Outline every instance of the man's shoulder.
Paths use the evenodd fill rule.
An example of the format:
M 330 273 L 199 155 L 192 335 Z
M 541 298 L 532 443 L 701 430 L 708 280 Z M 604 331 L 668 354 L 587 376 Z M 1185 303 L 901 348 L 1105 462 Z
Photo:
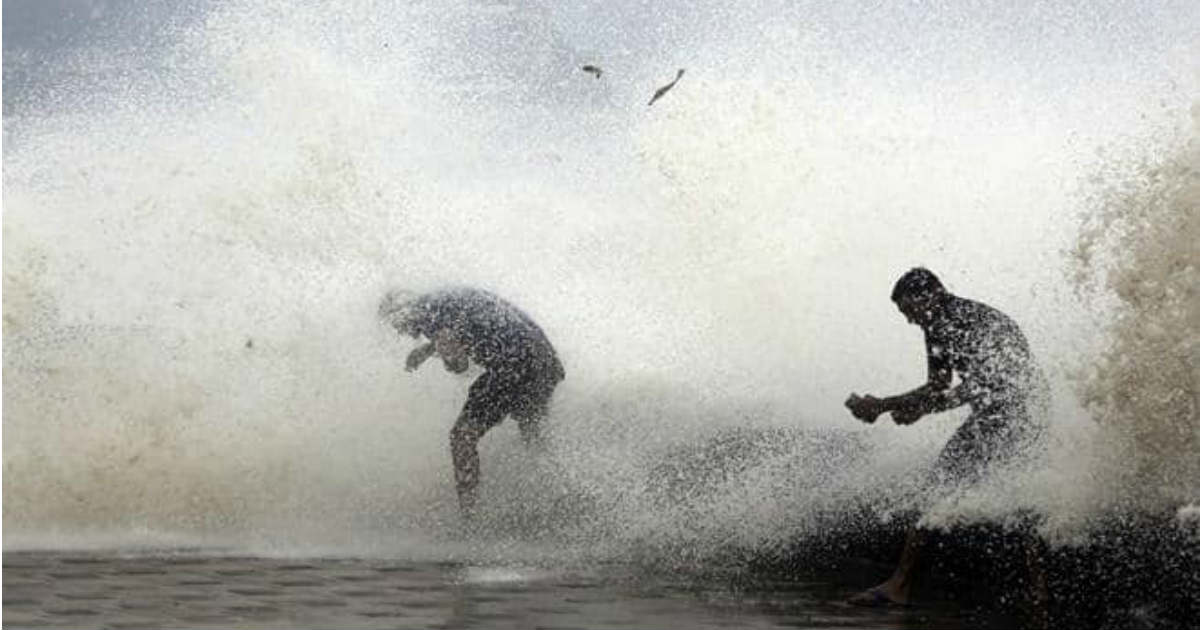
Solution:
M 443 307 L 462 308 L 477 306 L 500 305 L 505 302 L 488 291 L 472 287 L 460 286 L 453 286 L 436 289 L 425 294 L 422 298 L 427 303 Z
M 957 326 L 971 331 L 975 334 L 980 334 L 1008 339 L 1024 341 L 1023 333 L 1015 320 L 1001 310 L 979 301 L 956 297 L 956 306 L 952 318 L 956 320 Z
M 983 302 L 958 296 L 951 296 L 950 309 L 952 315 L 961 320 L 969 322 L 974 321 L 980 322 L 999 321 L 1011 322 L 1011 318 L 998 309 Z
M 532 321 L 522 310 L 491 292 L 473 287 L 451 287 L 428 294 L 434 309 L 445 314 L 453 313 L 468 320 L 484 324 L 490 327 L 515 328 L 532 325 Z

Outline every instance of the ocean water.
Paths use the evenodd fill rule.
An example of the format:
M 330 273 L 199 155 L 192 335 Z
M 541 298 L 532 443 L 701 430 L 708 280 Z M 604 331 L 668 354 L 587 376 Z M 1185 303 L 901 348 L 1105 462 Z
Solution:
M 699 628 L 920 628 L 1003 627 L 1003 620 L 967 613 L 947 601 L 928 602 L 919 609 L 862 609 L 841 602 L 846 590 L 825 580 L 765 582 L 741 588 L 678 577 L 631 574 L 621 566 L 547 567 L 524 565 L 475 565 L 453 562 L 420 562 L 383 558 L 271 558 L 178 551 L 151 554 L 9 553 L 4 560 L 5 627 L 202 628 L 667 628 L 683 626 Z
M 974 612 L 933 592 L 918 611 L 850 611 L 840 601 L 887 575 L 889 558 L 848 545 L 840 555 L 873 559 L 861 572 L 755 576 L 755 565 L 819 540 L 876 542 L 918 506 L 930 528 L 1026 523 L 1049 549 L 1083 549 L 1128 514 L 1175 513 L 1182 532 L 1200 500 L 1200 155 L 1197 143 L 1200 8 L 1194 3 L 977 3 L 951 6 L 794 3 L 210 2 L 112 3 L 4 2 L 3 379 L 4 620 L 69 628 L 139 623 L 202 627 L 633 626 L 701 625 L 953 627 Z M 953 292 L 999 307 L 1020 323 L 1053 385 L 1046 457 L 931 501 L 916 481 L 964 415 L 953 411 L 907 427 L 857 424 L 841 405 L 850 392 L 894 394 L 924 381 L 922 339 L 887 300 L 894 279 L 916 264 L 934 269 Z M 559 350 L 569 375 L 555 395 L 550 449 L 531 457 L 508 422 L 484 438 L 480 517 L 467 527 L 456 510 L 446 436 L 473 376 L 401 368 L 411 346 L 378 322 L 375 305 L 388 289 L 428 290 L 448 283 L 486 287 L 526 309 Z M 423 581 L 434 604 L 342 594 L 342 575 L 373 576 L 393 595 Z M 284 586 L 290 565 L 312 566 L 316 584 Z M 129 591 L 142 591 L 160 607 L 128 612 Z M 681 67 L 687 74 L 653 107 L 645 103 Z

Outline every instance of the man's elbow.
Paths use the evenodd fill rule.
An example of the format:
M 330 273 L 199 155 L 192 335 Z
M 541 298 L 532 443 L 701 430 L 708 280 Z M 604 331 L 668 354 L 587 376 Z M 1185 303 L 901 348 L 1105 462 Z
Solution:
M 938 393 L 946 391 L 950 389 L 952 385 L 952 379 L 948 376 L 936 375 L 928 380 L 925 387 L 927 388 L 930 393 Z

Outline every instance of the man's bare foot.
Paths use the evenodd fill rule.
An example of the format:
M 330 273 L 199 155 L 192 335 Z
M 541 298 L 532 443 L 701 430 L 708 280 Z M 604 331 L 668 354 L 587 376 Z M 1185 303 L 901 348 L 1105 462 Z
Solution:
M 908 606 L 907 598 L 903 598 L 892 592 L 883 585 L 868 589 L 849 598 L 846 603 L 857 606 L 870 607 Z

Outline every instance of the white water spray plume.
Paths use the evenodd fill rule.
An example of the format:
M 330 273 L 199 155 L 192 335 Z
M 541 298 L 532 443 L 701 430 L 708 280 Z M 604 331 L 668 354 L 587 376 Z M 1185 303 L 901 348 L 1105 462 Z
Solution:
M 929 525 L 995 521 L 1033 510 L 1048 541 L 1084 541 L 1097 518 L 1133 510 L 1191 510 L 1200 498 L 1200 153 L 1193 109 L 1197 93 L 1196 2 L 1164 2 L 1143 10 L 1115 2 L 986 3 L 927 9 L 854 3 L 686 3 L 282 2 L 236 1 L 109 7 L 58 48 L 5 48 L 3 271 L 4 547 L 202 545 L 285 553 L 582 555 L 701 563 L 736 550 L 767 551 L 865 518 L 885 520 L 909 508 L 916 480 L 964 416 L 954 411 L 908 427 L 858 424 L 841 405 L 850 391 L 903 392 L 925 380 L 922 338 L 887 299 L 893 281 L 915 264 L 935 270 L 953 292 L 994 305 L 1019 322 L 1054 386 L 1045 459 L 928 506 Z M 457 512 L 446 437 L 472 376 L 402 369 L 412 342 L 380 322 L 376 306 L 389 289 L 429 290 L 447 284 L 485 287 L 527 310 L 556 345 L 568 372 L 552 406 L 553 447 L 546 458 L 526 458 L 512 422 L 482 440 L 481 539 L 464 535 Z M 663 78 L 686 66 L 688 76 L 650 109 L 644 104 Z M 600 81 L 578 69 L 592 62 L 605 70 Z

